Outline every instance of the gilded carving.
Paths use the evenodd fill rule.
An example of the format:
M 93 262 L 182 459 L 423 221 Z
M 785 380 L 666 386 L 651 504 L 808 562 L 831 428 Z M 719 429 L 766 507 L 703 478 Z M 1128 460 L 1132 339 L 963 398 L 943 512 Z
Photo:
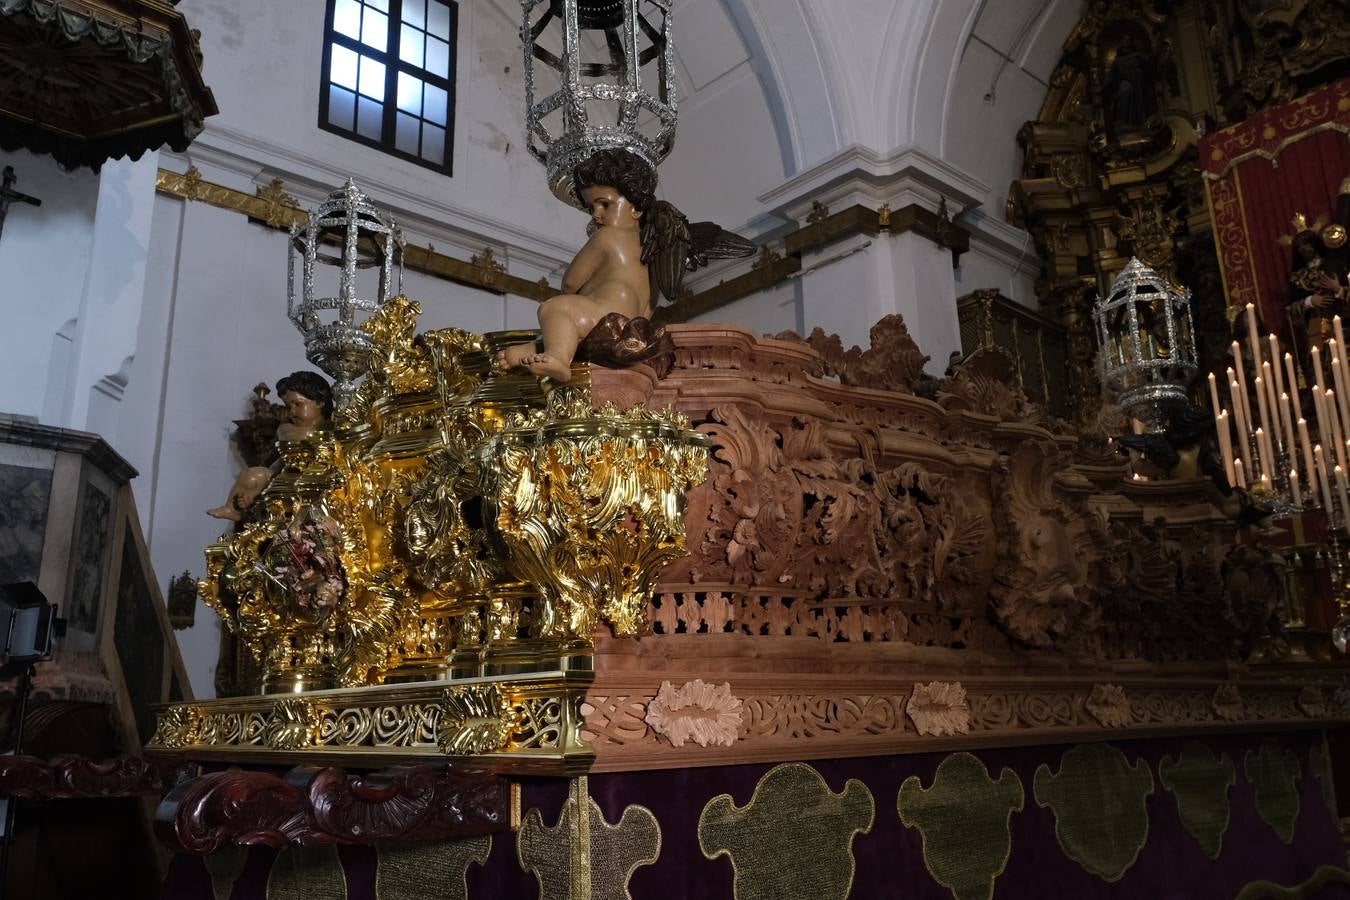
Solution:
M 445 689 L 441 703 L 441 713 L 437 736 L 438 743 L 442 751 L 450 755 L 463 756 L 479 754 L 498 750 L 505 745 L 518 720 L 512 705 L 503 695 L 497 684 L 455 686 Z
M 1239 721 L 1245 717 L 1245 704 L 1241 693 L 1236 685 L 1230 683 L 1218 686 L 1215 690 L 1211 703 L 1214 714 L 1225 721 Z
M 663 682 L 657 695 L 647 706 L 645 721 L 658 734 L 663 735 L 674 747 L 681 747 L 689 740 L 703 747 L 713 745 L 730 746 L 735 742 L 742 724 L 742 701 L 731 694 L 731 683 L 715 685 L 696 679 L 676 688 L 668 681 Z
M 275 703 L 268 720 L 264 736 L 265 745 L 274 750 L 297 750 L 317 744 L 321 715 L 319 707 L 313 702 L 300 698 L 289 698 Z
M 964 734 L 971 729 L 971 712 L 964 687 L 958 682 L 946 682 L 935 681 L 925 684 L 915 684 L 911 695 L 905 707 L 906 712 L 914 723 L 919 734 L 936 736 Z
M 179 749 L 196 743 L 201 733 L 203 722 L 203 715 L 197 707 L 190 705 L 177 705 L 159 714 L 156 723 L 156 727 L 150 743 L 170 750 Z

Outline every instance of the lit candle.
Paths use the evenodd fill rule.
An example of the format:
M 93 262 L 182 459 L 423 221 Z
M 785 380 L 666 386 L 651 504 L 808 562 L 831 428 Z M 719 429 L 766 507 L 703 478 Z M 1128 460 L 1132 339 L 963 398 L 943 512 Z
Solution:
M 1252 364 L 1254 368 L 1254 374 L 1259 373 L 1263 356 L 1258 335 L 1257 322 L 1254 304 L 1249 302 L 1246 306 L 1246 320 L 1250 350 L 1252 354 Z
M 1314 455 L 1317 468 L 1319 485 L 1321 489 L 1324 508 L 1329 521 L 1334 511 L 1334 507 L 1324 454 L 1320 443 L 1314 447 Z
M 1315 385 L 1315 389 L 1320 392 L 1325 390 L 1323 372 L 1321 361 L 1320 348 L 1313 346 L 1310 351 L 1310 355 L 1314 371 Z M 1318 424 L 1320 430 L 1322 426 L 1320 420 Z
M 1330 430 L 1327 432 L 1335 443 L 1337 464 L 1343 461 L 1345 453 L 1343 445 L 1345 437 L 1337 410 L 1338 406 L 1336 391 L 1329 389 L 1325 392 L 1323 405 L 1330 423 Z M 1331 461 L 1332 454 L 1328 451 L 1328 461 Z
M 1273 427 L 1272 431 L 1275 443 L 1282 451 L 1284 442 L 1281 426 L 1278 398 L 1272 377 L 1272 368 L 1269 362 L 1262 362 L 1262 376 L 1267 396 Z
M 1260 426 L 1256 430 L 1258 451 L 1261 457 L 1261 469 L 1264 474 L 1272 471 L 1273 457 L 1267 452 L 1267 444 L 1270 432 L 1269 413 L 1265 388 L 1262 377 L 1258 375 L 1254 381 L 1254 388 L 1257 398 L 1260 417 Z
M 1337 494 L 1340 504 L 1340 517 L 1342 523 L 1346 522 L 1347 513 L 1350 513 L 1350 486 L 1347 485 L 1345 470 L 1341 466 L 1336 466 L 1334 471 L 1337 485 Z
M 1250 424 L 1247 418 L 1244 404 L 1240 402 L 1239 397 L 1240 388 L 1237 381 L 1233 381 L 1230 385 L 1230 390 L 1234 398 L 1234 417 L 1239 453 L 1246 467 L 1250 470 L 1252 457 L 1249 441 L 1250 433 Z
M 1239 487 L 1246 488 L 1246 482 L 1242 460 L 1239 459 L 1234 461 L 1235 484 Z
M 1342 328 L 1342 321 L 1340 315 L 1334 315 L 1332 321 L 1335 339 L 1339 346 L 1345 346 L 1345 340 Z
M 1293 504 L 1295 508 L 1302 508 L 1302 500 L 1299 482 L 1299 477 L 1297 469 L 1291 469 L 1289 475 Z
M 1285 392 L 1283 373 L 1280 367 L 1280 357 L 1278 338 L 1273 332 L 1268 337 L 1270 353 L 1270 363 L 1274 370 L 1274 388 L 1277 396 L 1281 393 Z
M 1339 418 L 1340 427 L 1342 432 L 1350 428 L 1350 395 L 1350 378 L 1347 377 L 1344 363 L 1337 350 L 1332 356 L 1332 368 L 1337 402 L 1332 410 Z
M 1288 390 L 1293 400 L 1296 419 L 1304 418 L 1294 365 L 1292 353 L 1285 353 L 1284 359 L 1286 374 L 1288 381 Z
M 1217 389 L 1217 383 L 1215 374 L 1211 372 L 1208 376 L 1208 383 L 1214 415 L 1217 419 L 1221 411 L 1221 406 Z
M 1264 428 L 1258 427 L 1255 433 L 1258 451 L 1260 455 L 1261 475 L 1263 480 L 1270 474 L 1275 463 L 1275 457 L 1272 451 L 1270 437 Z
M 1283 426 L 1283 445 L 1291 462 L 1295 457 L 1296 452 L 1295 434 L 1290 399 L 1288 393 L 1280 393 L 1280 419 Z
M 1309 480 L 1309 490 L 1314 494 L 1316 493 L 1314 461 L 1306 421 L 1301 416 L 1298 420 L 1298 427 L 1299 437 L 1304 458 L 1305 472 Z
M 1229 421 L 1229 414 L 1227 410 L 1223 410 L 1216 419 L 1216 428 L 1220 444 L 1220 453 L 1224 464 L 1226 477 L 1230 486 L 1236 484 L 1233 466 L 1234 462 Z

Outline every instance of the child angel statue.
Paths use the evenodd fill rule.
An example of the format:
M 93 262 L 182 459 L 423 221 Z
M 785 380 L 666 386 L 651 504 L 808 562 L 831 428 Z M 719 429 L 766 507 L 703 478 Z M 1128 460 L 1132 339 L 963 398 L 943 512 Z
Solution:
M 669 338 L 650 322 L 658 293 L 673 302 L 682 294 L 684 274 L 707 264 L 708 259 L 745 257 L 753 254 L 757 246 L 711 222 L 690 223 L 670 202 L 655 200 L 656 170 L 629 150 L 599 150 L 577 166 L 572 177 L 578 201 L 591 215 L 590 238 L 568 267 L 562 283 L 563 293 L 541 303 L 538 314 L 542 341 L 509 346 L 496 355 L 497 370 L 524 369 L 559 383 L 569 381 L 573 359 L 580 358 L 614 367 L 637 364 L 669 350 Z

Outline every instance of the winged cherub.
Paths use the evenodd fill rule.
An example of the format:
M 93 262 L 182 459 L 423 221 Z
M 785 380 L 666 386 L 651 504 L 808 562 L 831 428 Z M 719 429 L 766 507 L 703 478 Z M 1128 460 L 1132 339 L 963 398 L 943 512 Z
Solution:
M 592 333 L 614 336 L 608 343 L 636 343 L 649 350 L 654 349 L 649 322 L 657 292 L 673 302 L 680 295 L 685 271 L 706 265 L 709 258 L 733 258 L 753 255 L 756 245 L 709 222 L 690 223 L 671 203 L 655 200 L 656 171 L 637 155 L 623 150 L 601 150 L 590 156 L 574 169 L 574 189 L 581 204 L 591 215 L 591 237 L 568 267 L 561 286 L 565 292 L 542 303 L 538 311 L 543 349 L 532 342 L 505 347 L 495 358 L 498 369 L 522 368 L 560 383 L 570 380 L 571 366 L 580 346 L 589 351 Z M 632 364 L 656 354 L 612 349 L 596 361 Z

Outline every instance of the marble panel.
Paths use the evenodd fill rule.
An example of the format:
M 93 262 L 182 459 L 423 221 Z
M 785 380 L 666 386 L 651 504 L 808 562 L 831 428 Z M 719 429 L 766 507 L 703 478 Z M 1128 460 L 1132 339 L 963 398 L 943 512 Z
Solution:
M 51 487 L 52 475 L 50 470 L 20 465 L 0 464 L 0 584 L 22 581 L 38 582 Z
M 106 548 L 111 529 L 111 497 L 91 480 L 83 485 L 78 515 L 74 551 L 73 578 L 69 605 L 66 612 L 70 627 L 92 633 L 96 632 L 99 619 L 99 605 L 106 568 Z

